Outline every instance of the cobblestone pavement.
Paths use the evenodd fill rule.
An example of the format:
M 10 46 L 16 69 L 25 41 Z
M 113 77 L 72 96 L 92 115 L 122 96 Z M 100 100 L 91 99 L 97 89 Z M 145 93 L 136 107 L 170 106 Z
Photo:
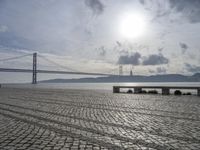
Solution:
M 193 149 L 200 150 L 200 98 L 196 96 L 173 96 L 151 95 L 129 94 L 114 94 L 110 92 L 82 90 L 64 90 L 30 89 L 22 89 L 2 88 L 0 91 L 0 150 L 28 149 L 30 150 L 41 149 L 45 150 L 54 149 L 78 149 L 82 150 L 89 149 L 93 150 L 104 149 L 157 149 L 161 150 L 172 149 Z

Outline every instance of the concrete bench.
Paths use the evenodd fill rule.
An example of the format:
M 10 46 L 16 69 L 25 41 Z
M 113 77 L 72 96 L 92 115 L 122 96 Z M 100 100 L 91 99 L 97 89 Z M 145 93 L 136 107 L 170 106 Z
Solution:
M 165 95 L 169 95 L 170 93 L 170 89 L 190 89 L 197 90 L 197 95 L 200 96 L 200 87 L 191 87 L 175 86 L 113 86 L 113 93 L 120 93 L 120 89 L 123 88 L 132 88 L 134 89 L 134 93 L 139 93 L 143 90 L 142 89 L 146 88 L 147 89 L 160 89 L 162 90 L 162 94 Z

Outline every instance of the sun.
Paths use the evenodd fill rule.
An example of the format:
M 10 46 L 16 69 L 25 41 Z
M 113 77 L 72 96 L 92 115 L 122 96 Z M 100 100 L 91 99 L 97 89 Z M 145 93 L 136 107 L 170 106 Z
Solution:
M 127 13 L 125 14 L 120 18 L 119 29 L 121 35 L 125 38 L 135 38 L 140 36 L 144 34 L 145 32 L 146 24 L 144 16 L 140 14 L 132 13 Z

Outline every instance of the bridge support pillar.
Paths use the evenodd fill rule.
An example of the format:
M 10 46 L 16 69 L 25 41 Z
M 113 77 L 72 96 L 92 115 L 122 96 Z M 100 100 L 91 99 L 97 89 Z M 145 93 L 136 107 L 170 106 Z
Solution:
M 37 84 L 37 53 L 34 53 L 33 56 L 33 69 L 32 80 L 32 84 Z
M 113 93 L 120 93 L 120 88 L 118 87 L 113 87 Z
M 200 88 L 198 88 L 197 91 L 197 95 L 200 96 Z
M 170 89 L 168 88 L 162 88 L 162 95 L 169 95 L 170 93 Z
M 135 87 L 134 89 L 134 93 L 137 94 L 142 92 L 142 88 L 138 87 Z

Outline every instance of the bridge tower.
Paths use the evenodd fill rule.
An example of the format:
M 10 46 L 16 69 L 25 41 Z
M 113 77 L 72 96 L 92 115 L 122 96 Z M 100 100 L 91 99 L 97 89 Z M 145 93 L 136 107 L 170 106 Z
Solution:
M 123 66 L 121 64 L 119 67 L 119 76 L 122 76 L 123 74 Z
M 37 53 L 33 53 L 33 71 L 32 80 L 32 84 L 37 84 Z

